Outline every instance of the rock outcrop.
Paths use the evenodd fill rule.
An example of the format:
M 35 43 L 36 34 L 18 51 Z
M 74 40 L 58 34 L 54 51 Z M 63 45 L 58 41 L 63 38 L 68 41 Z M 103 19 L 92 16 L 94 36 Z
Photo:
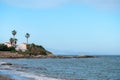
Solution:
M 1 62 L 0 65 L 9 65 L 9 66 L 13 64 L 11 63 L 5 62 Z

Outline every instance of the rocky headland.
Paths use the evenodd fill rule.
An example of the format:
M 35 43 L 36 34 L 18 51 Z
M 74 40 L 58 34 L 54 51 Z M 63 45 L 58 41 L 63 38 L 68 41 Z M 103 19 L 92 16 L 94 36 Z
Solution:
M 0 58 L 93 58 L 96 56 L 81 55 L 83 56 L 61 56 L 55 55 L 51 52 L 47 50 L 42 46 L 33 44 L 27 44 L 26 46 L 26 50 L 20 50 L 24 48 L 22 48 L 18 50 L 17 50 L 13 47 L 8 47 L 5 45 L 0 45 Z
M 19 58 L 60 58 L 58 59 L 67 58 L 95 58 L 97 56 L 90 56 L 86 55 L 82 56 L 59 56 L 52 54 L 54 53 L 50 54 L 52 53 L 45 55 L 31 55 L 25 54 L 21 54 L 17 52 L 14 53 L 9 51 L 0 51 L 0 58 L 10 58 L 14 59 Z

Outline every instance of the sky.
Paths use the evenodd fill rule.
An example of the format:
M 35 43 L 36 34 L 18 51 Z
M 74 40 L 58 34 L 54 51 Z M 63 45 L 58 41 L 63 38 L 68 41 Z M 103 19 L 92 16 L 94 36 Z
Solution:
M 26 42 L 25 34 L 28 33 L 30 34 L 29 43 L 33 43 L 44 46 L 46 48 L 50 50 L 68 51 L 75 52 L 102 52 L 110 54 L 111 53 L 112 54 L 116 53 L 120 54 L 120 0 L 0 0 L 0 43 L 7 42 L 8 42 L 11 37 L 13 37 L 13 36 L 10 31 L 16 30 L 17 32 L 16 36 L 15 36 L 18 40 L 18 44 L 25 42 Z

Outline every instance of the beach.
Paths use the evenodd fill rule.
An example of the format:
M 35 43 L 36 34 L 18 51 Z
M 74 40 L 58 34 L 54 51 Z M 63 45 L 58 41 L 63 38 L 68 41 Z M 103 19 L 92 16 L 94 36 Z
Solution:
M 13 80 L 5 76 L 1 75 L 0 76 L 0 80 Z

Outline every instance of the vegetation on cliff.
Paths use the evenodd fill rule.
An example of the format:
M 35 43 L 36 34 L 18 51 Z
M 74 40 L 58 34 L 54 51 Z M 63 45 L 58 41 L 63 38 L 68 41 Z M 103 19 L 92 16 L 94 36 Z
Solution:
M 30 44 L 25 45 L 27 46 L 27 50 L 25 52 L 19 51 L 18 52 L 18 53 L 23 54 L 27 54 L 31 56 L 32 55 L 52 55 L 52 53 L 48 51 L 43 47 L 39 45 L 35 45 L 34 43 Z
M 46 50 L 43 46 L 34 44 L 35 43 L 29 44 L 28 43 L 28 39 L 30 36 L 30 34 L 28 33 L 25 34 L 26 42 L 27 43 L 22 44 L 22 46 L 17 45 L 17 43 L 18 39 L 14 37 L 16 36 L 15 35 L 18 33 L 14 30 L 12 32 L 13 37 L 12 39 L 11 37 L 9 41 L 11 42 L 6 42 L 6 44 L 0 44 L 0 58 L 91 58 L 95 56 L 58 56 L 54 55 L 50 52 Z
M 7 47 L 6 45 L 2 44 L 0 44 L 0 58 L 31 58 L 29 57 L 33 58 L 31 57 L 35 58 L 39 58 L 47 56 L 54 56 L 51 52 L 47 51 L 44 47 L 38 45 L 32 44 L 27 44 L 26 47 L 27 45 L 27 50 L 23 52 L 24 51 L 18 50 L 20 51 L 16 51 L 14 47 Z
M 43 55 L 47 56 L 48 55 L 52 55 L 52 53 L 48 51 L 43 47 L 39 45 L 35 45 L 34 43 L 30 44 L 28 44 L 28 39 L 30 36 L 30 34 L 28 33 L 25 34 L 26 42 L 25 44 L 26 48 L 24 52 L 22 49 L 18 50 L 16 49 L 18 45 L 17 44 L 18 39 L 14 37 L 16 36 L 15 35 L 18 33 L 16 32 L 18 31 L 14 30 L 11 32 L 13 36 L 13 38 L 11 38 L 10 37 L 9 42 L 6 44 L 0 44 L 0 51 L 5 51 L 3 52 L 7 51 L 7 54 L 9 50 L 10 53 L 13 52 L 17 54 L 21 54 L 25 56 L 25 55 L 32 56 Z M 7 45 L 8 44 L 9 44 L 9 46 Z
M 0 51 L 8 51 L 15 52 L 16 51 L 14 47 L 7 47 L 7 45 L 1 44 L 0 45 Z

